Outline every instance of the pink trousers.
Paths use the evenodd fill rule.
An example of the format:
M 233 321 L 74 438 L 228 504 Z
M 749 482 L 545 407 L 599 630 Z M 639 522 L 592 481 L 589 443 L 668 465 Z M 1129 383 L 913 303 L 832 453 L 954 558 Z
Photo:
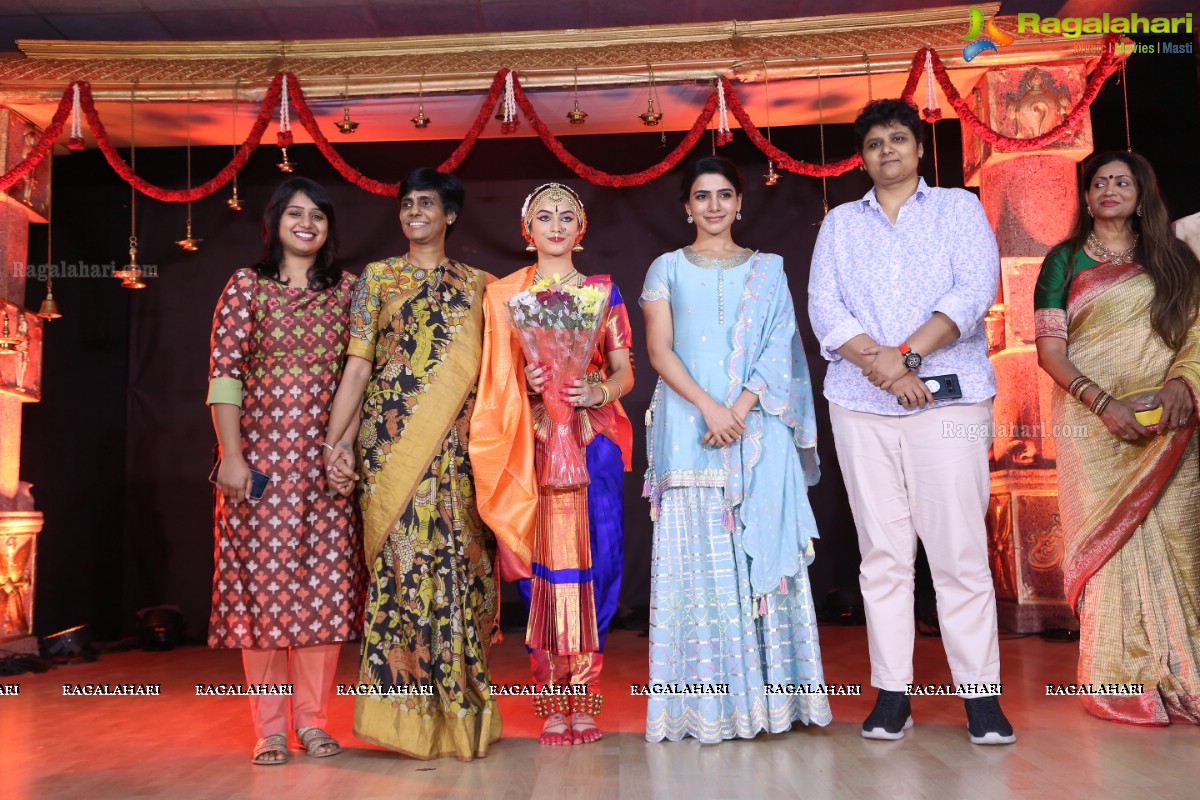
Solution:
M 937 407 L 909 416 L 888 416 L 851 411 L 831 403 L 830 412 L 836 448 L 854 517 L 861 556 L 860 581 L 866 612 L 873 687 L 902 692 L 913 682 L 914 612 L 914 568 L 918 537 L 924 544 L 936 591 L 939 625 L 955 684 L 999 684 L 999 654 L 995 594 L 989 565 L 985 521 L 990 485 L 987 455 L 991 440 L 992 404 L 990 400 L 974 404 Z M 991 690 L 968 691 L 965 696 L 997 694 Z
M 242 649 L 243 661 L 247 684 L 293 684 L 293 696 L 273 694 L 249 697 L 257 738 L 289 731 L 288 714 L 290 706 L 293 729 L 327 726 L 326 711 L 335 675 L 340 648 L 340 642 L 298 647 L 263 649 Z

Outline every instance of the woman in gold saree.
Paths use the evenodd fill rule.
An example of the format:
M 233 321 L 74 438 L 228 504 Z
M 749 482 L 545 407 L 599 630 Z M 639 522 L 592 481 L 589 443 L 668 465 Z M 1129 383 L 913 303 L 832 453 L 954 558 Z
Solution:
M 1080 618 L 1081 638 L 1077 681 L 1085 685 L 1141 685 L 1126 695 L 1084 695 L 1085 709 L 1102 718 L 1134 724 L 1200 723 L 1200 476 L 1195 413 L 1200 392 L 1200 260 L 1173 235 L 1152 168 L 1144 158 L 1129 151 L 1095 155 L 1085 166 L 1080 189 L 1080 209 L 1072 237 L 1052 249 L 1043 263 L 1035 294 L 1038 361 L 1058 385 L 1053 398 L 1066 596 Z
M 497 587 L 494 577 L 495 539 L 477 514 L 467 441 L 482 348 L 484 290 L 491 275 L 446 257 L 445 239 L 461 211 L 463 187 L 456 177 L 421 168 L 409 175 L 400 188 L 400 220 L 409 245 L 408 254 L 367 265 L 351 302 L 349 359 L 332 411 L 325 458 L 335 485 L 354 471 L 347 433 L 359 408 L 363 417 L 357 439 L 359 494 L 369 586 L 353 731 L 360 738 L 423 760 L 449 755 L 465 760 L 484 756 L 501 731 L 500 717 L 490 691 L 487 661 L 497 610 Z

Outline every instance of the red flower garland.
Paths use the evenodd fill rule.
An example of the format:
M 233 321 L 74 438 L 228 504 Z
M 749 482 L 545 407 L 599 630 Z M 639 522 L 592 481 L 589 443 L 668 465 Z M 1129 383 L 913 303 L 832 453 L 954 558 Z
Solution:
M 596 185 L 618 187 L 641 185 L 661 176 L 671 169 L 688 153 L 698 140 L 711 120 L 717 106 L 717 95 L 715 91 L 710 93 L 708 100 L 687 135 L 661 162 L 640 172 L 618 175 L 601 171 L 587 165 L 566 150 L 562 143 L 547 129 L 518 82 L 514 77 L 513 86 L 517 103 L 541 140 L 562 163 L 582 178 Z
M 453 172 L 462 162 L 474 146 L 480 134 L 489 121 L 493 110 L 499 101 L 503 90 L 504 80 L 509 71 L 507 68 L 502 68 L 495 75 L 488 94 L 482 104 L 479 112 L 475 121 L 459 145 L 449 157 L 438 167 L 438 171 L 445 173 Z
M 761 152 L 774 162 L 776 167 L 795 173 L 816 177 L 828 177 L 839 176 L 861 164 L 861 156 L 857 154 L 832 164 L 822 165 L 809 164 L 795 159 L 769 142 L 752 121 L 726 78 L 722 76 L 721 80 L 725 83 L 728 106 L 751 141 Z
M 230 162 L 213 179 L 187 190 L 176 190 L 164 189 L 150 183 L 135 175 L 114 146 L 96 110 L 92 96 L 90 86 L 87 82 L 81 82 L 81 105 L 98 144 L 110 166 L 125 180 L 142 193 L 159 200 L 169 202 L 188 202 L 208 196 L 229 182 L 244 165 L 259 144 L 281 94 L 282 72 L 273 78 L 262 104 L 257 118 L 246 139 Z
M 289 96 L 303 127 L 309 134 L 320 152 L 345 179 L 362 189 L 383 196 L 395 197 L 399 190 L 399 183 L 386 183 L 369 178 L 349 165 L 340 155 L 324 135 L 303 94 L 298 78 L 289 72 Z M 448 159 L 437 169 L 444 173 L 452 172 L 472 149 L 488 121 L 502 89 L 506 69 L 502 69 L 496 75 L 474 123 L 458 146 Z
M 5 191 L 32 172 L 50 152 L 56 140 L 61 133 L 70 112 L 73 101 L 73 91 L 74 81 L 65 90 L 59 106 L 37 144 L 22 161 L 0 177 L 0 193 Z
M 1076 126 L 1083 114 L 1088 111 L 1108 77 L 1117 69 L 1113 64 L 1115 56 L 1115 45 L 1120 37 L 1114 33 L 1105 36 L 1104 54 L 1089 78 L 1088 84 L 1078 102 L 1061 123 L 1043 134 L 1030 138 L 1010 137 L 994 131 L 979 119 L 959 94 L 951 81 L 936 51 L 930 51 L 935 76 L 950 103 L 955 109 L 963 125 L 969 128 L 977 136 L 1005 152 L 1026 152 L 1040 149 L 1058 139 Z M 914 58 L 914 65 L 925 56 L 924 47 Z
M 166 202 L 187 202 L 210 195 L 230 181 L 257 148 L 280 100 L 283 72 L 273 77 L 254 124 L 232 160 L 212 179 L 189 190 L 166 190 L 137 177 L 118 153 L 97 113 L 89 84 L 83 80 L 68 85 L 54 115 L 38 143 L 24 160 L 0 177 L 0 191 L 4 191 L 28 175 L 50 153 L 70 114 L 74 87 L 78 82 L 82 110 L 107 161 L 124 180 L 146 195 Z M 1090 107 L 1108 77 L 1115 71 L 1115 44 L 1121 37 L 1111 34 L 1105 37 L 1105 51 L 1078 102 L 1059 125 L 1039 136 L 1027 139 L 1007 136 L 993 130 L 977 117 L 955 88 L 936 51 L 928 50 L 935 76 L 962 123 L 976 135 L 1000 149 L 1011 152 L 1033 151 L 1053 142 L 1075 126 Z M 518 105 L 545 146 L 566 166 L 590 183 L 611 187 L 641 185 L 661 176 L 676 165 L 696 143 L 716 112 L 717 92 L 712 92 L 688 134 L 660 163 L 636 173 L 616 175 L 590 167 L 568 152 L 542 121 L 514 75 L 514 92 Z M 858 154 L 829 165 L 808 164 L 773 146 L 755 126 L 727 79 L 722 77 L 728 106 L 753 144 L 782 170 L 815 177 L 839 176 L 862 163 Z M 380 195 L 395 196 L 399 186 L 370 179 L 348 165 L 325 138 L 303 95 L 298 79 L 290 73 L 289 97 L 318 149 L 343 177 L 363 189 Z M 474 147 L 500 97 L 509 69 L 498 70 L 476 119 L 456 149 L 438 169 L 446 173 L 457 168 Z M 911 102 L 923 71 L 926 47 L 916 52 L 901 97 Z M 942 117 L 940 109 L 925 109 L 925 119 L 933 123 Z M 291 131 L 277 133 L 277 144 L 291 144 Z
M 379 195 L 395 197 L 400 187 L 397 183 L 389 184 L 370 179 L 350 166 L 337 152 L 325 137 L 305 100 L 297 78 L 294 74 L 287 72 L 289 96 L 302 125 L 309 134 L 320 152 L 343 177 L 360 188 Z

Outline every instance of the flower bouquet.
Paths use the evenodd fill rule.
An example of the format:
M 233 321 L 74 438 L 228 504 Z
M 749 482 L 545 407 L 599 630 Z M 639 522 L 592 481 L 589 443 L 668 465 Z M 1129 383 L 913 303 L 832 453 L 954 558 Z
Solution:
M 550 434 L 546 443 L 547 457 L 538 464 L 537 476 L 541 486 L 563 488 L 587 485 L 589 481 L 585 459 L 577 428 L 577 409 L 570 404 L 566 393 L 571 384 L 584 376 L 607 317 L 609 296 L 606 286 L 576 286 L 561 282 L 559 275 L 535 281 L 528 290 L 516 294 L 508 301 L 509 313 L 528 363 L 541 365 L 548 374 L 541 396 L 550 422 Z

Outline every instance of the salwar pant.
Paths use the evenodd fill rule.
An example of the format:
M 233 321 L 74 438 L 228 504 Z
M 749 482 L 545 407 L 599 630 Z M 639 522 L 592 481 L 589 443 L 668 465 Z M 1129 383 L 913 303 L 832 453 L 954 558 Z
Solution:
M 251 686 L 263 684 L 294 686 L 292 696 L 280 694 L 252 695 L 249 700 L 257 738 L 288 732 L 289 707 L 291 713 L 292 729 L 315 727 L 323 728 L 327 725 L 326 711 L 340 651 L 340 642 L 307 646 L 265 649 L 247 648 L 242 650 L 244 667 L 247 684 Z

